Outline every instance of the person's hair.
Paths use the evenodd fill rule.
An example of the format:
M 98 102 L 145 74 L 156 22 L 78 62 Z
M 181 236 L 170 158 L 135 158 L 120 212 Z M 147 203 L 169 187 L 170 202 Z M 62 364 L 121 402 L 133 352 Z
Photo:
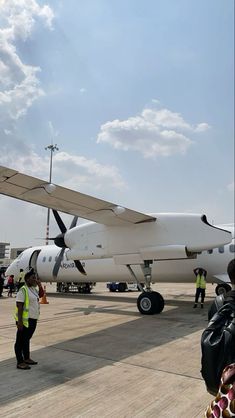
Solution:
M 235 259 L 234 259 L 230 261 L 227 268 L 227 272 L 229 277 L 232 284 L 235 285 Z
M 34 269 L 32 269 L 28 271 L 25 275 L 25 280 L 29 279 L 31 276 L 35 275 L 35 273 Z
M 21 272 L 24 270 L 21 268 L 20 271 Z

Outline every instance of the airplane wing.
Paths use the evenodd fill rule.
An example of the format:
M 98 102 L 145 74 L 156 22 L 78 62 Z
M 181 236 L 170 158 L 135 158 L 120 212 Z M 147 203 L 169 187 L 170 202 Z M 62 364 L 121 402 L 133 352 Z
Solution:
M 92 221 L 103 224 L 117 226 L 155 221 L 156 218 L 100 199 L 56 185 L 50 184 L 46 181 L 30 176 L 21 173 L 13 169 L 11 169 L 0 165 L 0 193 L 4 195 L 16 198 L 20 200 L 32 203 L 86 219 Z

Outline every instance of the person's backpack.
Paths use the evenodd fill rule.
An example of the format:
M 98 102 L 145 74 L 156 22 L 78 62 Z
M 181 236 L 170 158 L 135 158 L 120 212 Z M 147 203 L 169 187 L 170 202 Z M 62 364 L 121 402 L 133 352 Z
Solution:
M 208 321 L 209 323 L 215 313 L 222 307 L 224 303 L 226 303 L 225 299 L 224 294 L 223 294 L 216 296 L 216 297 L 214 301 L 211 305 L 208 311 Z
M 203 332 L 201 338 L 201 351 L 202 355 L 201 360 L 201 373 L 206 385 L 208 392 L 213 395 L 216 395 L 219 387 L 221 375 L 224 369 L 227 365 L 235 362 L 235 301 L 229 301 L 222 306 L 213 316 L 207 327 Z

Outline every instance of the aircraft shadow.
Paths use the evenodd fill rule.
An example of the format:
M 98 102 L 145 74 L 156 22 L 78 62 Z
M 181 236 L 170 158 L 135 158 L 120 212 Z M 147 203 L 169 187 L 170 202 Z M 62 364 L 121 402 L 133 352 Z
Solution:
M 33 357 L 40 363 L 28 372 L 16 371 L 14 358 L 0 362 L 1 381 L 0 386 L 0 404 L 5 405 L 15 401 L 22 397 L 27 397 L 58 385 L 68 382 L 85 375 L 107 366 L 111 366 L 118 362 L 146 367 L 157 370 L 167 370 L 166 356 L 169 349 L 167 344 L 185 338 L 185 350 L 190 352 L 192 343 L 187 336 L 205 328 L 207 321 L 207 310 L 192 310 L 192 301 L 172 300 L 166 300 L 166 310 L 159 315 L 149 316 L 142 316 L 137 312 L 132 312 L 130 306 L 118 306 L 118 302 L 127 302 L 126 297 L 116 299 L 115 296 L 100 296 L 96 295 L 92 298 L 88 294 L 91 304 L 87 308 L 81 307 L 75 307 L 71 309 L 63 309 L 63 313 L 52 318 L 44 319 L 40 323 L 41 330 L 45 325 L 45 332 L 52 332 L 55 327 L 60 327 L 61 319 L 67 320 L 66 327 L 76 327 L 78 323 L 80 331 L 83 318 L 83 315 L 93 315 L 97 313 L 107 314 L 130 315 L 134 317 L 126 322 L 106 328 L 74 338 L 62 341 L 37 350 L 33 352 Z M 173 360 L 175 356 L 175 364 L 180 364 L 182 355 L 177 349 L 170 352 Z M 96 306 L 94 302 L 97 298 L 116 303 L 109 306 Z M 154 363 L 149 356 L 149 352 L 157 349 L 158 354 Z M 189 375 L 195 379 L 200 379 L 198 373 L 192 372 L 189 366 Z M 131 297 L 127 303 L 136 303 L 135 298 Z M 80 299 L 88 295 L 79 295 Z M 27 373 L 26 379 L 22 374 Z M 5 387 L 10 387 L 9 392 Z

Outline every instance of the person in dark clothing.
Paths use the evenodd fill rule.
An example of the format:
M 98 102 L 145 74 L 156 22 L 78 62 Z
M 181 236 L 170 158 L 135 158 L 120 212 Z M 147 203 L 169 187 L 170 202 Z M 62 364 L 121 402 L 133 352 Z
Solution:
M 13 292 L 15 287 L 14 279 L 14 275 L 10 275 L 8 279 L 8 297 L 12 297 Z
M 4 296 L 2 295 L 4 286 L 4 283 L 5 277 L 3 272 L 1 272 L 0 275 L 0 297 Z
M 193 270 L 196 277 L 196 285 L 195 302 L 193 308 L 197 308 L 199 297 L 201 297 L 201 308 L 203 308 L 204 304 L 205 295 L 206 289 L 206 277 L 207 273 L 204 269 L 200 267 L 201 268 L 196 268 Z
M 232 288 L 232 290 L 228 292 L 225 296 L 223 295 L 218 295 L 213 302 L 210 307 L 208 313 L 208 321 L 210 321 L 213 316 L 218 310 L 222 305 L 228 302 L 234 302 L 235 304 L 235 259 L 232 259 L 228 265 L 227 272 L 231 282 Z

